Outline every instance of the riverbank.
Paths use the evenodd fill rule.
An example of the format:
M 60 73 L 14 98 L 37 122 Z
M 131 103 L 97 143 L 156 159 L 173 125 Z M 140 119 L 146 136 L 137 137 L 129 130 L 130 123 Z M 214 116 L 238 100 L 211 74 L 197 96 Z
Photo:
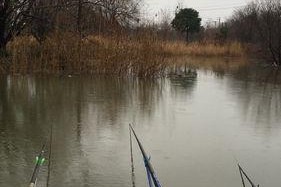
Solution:
M 8 57 L 1 57 L 0 74 L 35 74 L 39 73 L 48 74 L 79 74 L 83 73 L 94 74 L 127 75 L 129 74 L 140 77 L 157 76 L 164 73 L 166 68 L 169 64 L 167 59 L 174 57 L 227 57 L 240 57 L 245 55 L 245 51 L 241 44 L 236 42 L 217 45 L 211 42 L 201 43 L 192 43 L 187 45 L 186 43 L 177 41 L 178 42 L 163 41 L 148 35 L 144 36 L 132 37 L 128 36 L 124 37 L 112 37 L 92 36 L 84 37 L 81 41 L 79 36 L 70 33 L 56 34 L 48 38 L 40 44 L 33 37 L 29 36 L 19 37 L 9 44 L 7 48 L 8 53 Z

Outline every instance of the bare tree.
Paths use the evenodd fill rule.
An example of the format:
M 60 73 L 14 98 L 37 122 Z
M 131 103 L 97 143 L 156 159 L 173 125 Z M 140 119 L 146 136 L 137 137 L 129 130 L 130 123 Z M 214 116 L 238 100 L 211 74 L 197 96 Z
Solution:
M 230 30 L 230 35 L 233 39 L 237 39 L 242 42 L 252 43 L 257 45 L 261 47 L 266 54 L 271 57 L 274 66 L 281 66 L 281 0 L 256 0 L 244 8 L 237 11 L 232 18 L 228 23 Z
M 236 10 L 234 14 L 227 24 L 229 28 L 229 34 L 231 38 L 232 39 L 237 40 L 248 43 L 257 41 L 257 14 L 256 7 L 257 9 L 257 4 L 252 2 L 242 9 Z
M 86 28 L 92 28 L 92 32 L 103 25 L 104 27 L 111 28 L 112 25 L 117 26 L 120 28 L 131 24 L 139 20 L 139 13 L 141 0 L 12 0 L 0 0 L 0 48 L 5 50 L 7 44 L 11 39 L 20 34 L 28 24 L 28 29 L 37 40 L 41 42 L 46 38 L 47 34 L 56 28 L 69 31 L 77 31 L 81 37 Z
M 273 65 L 276 66 L 281 66 L 281 1 L 279 0 L 260 0 L 262 1 L 258 1 L 259 5 L 257 9 L 258 15 L 258 29 L 261 39 L 261 41 L 264 47 L 266 47 L 271 56 L 273 60 Z
M 32 34 L 40 43 L 46 38 L 47 34 L 53 30 L 55 26 L 55 20 L 58 12 L 60 7 L 62 7 L 59 1 L 51 0 L 35 0 L 30 13 L 32 18 L 30 26 L 30 29 Z
M 19 35 L 22 31 L 27 23 L 30 19 L 30 11 L 34 2 L 34 0 L 13 0 L 15 1 L 7 0 L 0 0 L 0 48 L 1 50 L 5 50 L 7 43 L 15 36 Z
M 131 23 L 131 22 L 138 21 L 139 19 L 139 8 L 141 1 L 139 0 L 106 0 L 102 1 L 101 5 L 103 12 L 104 15 L 108 21 L 113 24 L 116 23 L 120 24 L 121 25 L 127 25 Z

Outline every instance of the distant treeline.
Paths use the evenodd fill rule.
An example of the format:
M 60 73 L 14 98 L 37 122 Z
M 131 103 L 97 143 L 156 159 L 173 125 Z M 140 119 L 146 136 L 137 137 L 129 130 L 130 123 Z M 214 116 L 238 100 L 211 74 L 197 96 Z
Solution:
M 162 57 L 168 54 L 178 54 L 173 51 L 180 51 L 180 55 L 193 55 L 212 56 L 216 54 L 220 55 L 241 56 L 246 46 L 254 49 L 262 55 L 269 58 L 273 65 L 281 67 L 281 0 L 257 0 L 236 11 L 230 19 L 223 23 L 219 23 L 215 26 L 201 26 L 200 12 L 190 8 L 177 7 L 172 19 L 164 10 L 158 17 L 158 22 L 144 22 L 140 13 L 142 6 L 142 0 L 14 0 L 1 0 L 0 5 L 0 54 L 8 63 L 0 64 L 2 71 L 8 72 L 21 60 L 31 62 L 49 58 L 54 64 L 52 69 L 59 69 L 63 70 L 67 67 L 64 63 L 70 59 L 76 59 L 80 62 L 82 58 L 88 59 L 91 67 L 94 63 L 90 59 L 97 63 L 105 57 L 112 57 L 112 62 L 116 61 L 112 56 L 119 56 L 118 50 L 126 48 L 131 50 L 122 51 L 122 58 L 134 54 L 136 55 L 134 59 L 142 59 L 142 53 L 131 51 L 137 49 L 129 46 L 136 46 L 140 43 L 145 45 L 146 50 L 157 51 L 157 55 Z M 91 37 L 100 37 L 110 42 L 98 42 L 87 43 Z M 117 50 L 113 53 L 103 54 L 102 50 L 96 50 L 104 47 Z M 54 46 L 58 49 L 49 54 Z M 166 52 L 163 52 L 163 41 L 165 44 Z M 46 70 L 47 64 L 39 67 Z M 78 62 L 76 69 L 81 69 Z M 121 45 L 122 40 L 128 44 Z M 154 59 L 154 55 L 150 55 L 150 59 Z M 187 41 L 188 46 L 182 44 Z M 73 53 L 66 53 L 72 49 Z M 126 54 L 126 51 L 133 52 Z M 73 58 L 74 54 L 78 58 Z M 73 64 L 71 69 L 75 69 Z M 62 50 L 68 48 L 70 50 Z
M 129 27 L 132 24 L 139 21 L 140 0 L 17 0 L 13 1 L 9 0 L 0 1 L 0 48 L 5 48 L 8 42 L 12 40 L 16 36 L 23 33 L 30 33 L 41 43 L 48 35 L 50 33 L 57 31 L 61 32 L 66 31 L 73 31 L 77 32 L 82 36 L 91 33 L 108 33 Z
M 281 0 L 258 0 L 250 3 L 246 6 L 235 11 L 233 15 L 226 22 L 217 24 L 217 26 L 207 26 L 201 30 L 201 40 L 213 40 L 217 43 L 222 43 L 228 41 L 237 41 L 248 46 L 253 54 L 253 55 L 266 57 L 271 64 L 276 67 L 281 67 Z
M 281 0 L 259 0 L 249 4 L 245 7 L 239 10 L 238 9 L 228 22 L 229 38 L 233 40 L 237 40 L 244 43 L 248 43 L 253 44 L 259 47 L 264 54 L 271 58 L 273 66 L 281 66 Z
M 190 32 L 189 42 L 199 42 L 203 45 L 212 42 L 217 45 L 225 45 L 225 43 L 239 42 L 248 49 L 251 54 L 258 57 L 265 57 L 269 63 L 276 67 L 281 67 L 281 0 L 256 0 L 243 7 L 236 10 L 230 18 L 226 22 L 217 21 L 216 24 L 206 24 L 205 27 L 201 26 L 198 32 Z M 185 33 L 187 30 L 182 29 L 182 36 L 174 30 L 178 30 L 177 27 L 173 27 L 174 20 L 171 22 L 164 12 L 164 18 L 159 24 L 154 26 L 158 36 L 168 40 L 180 39 L 185 40 Z M 191 28 L 197 20 L 196 16 L 195 18 L 187 21 L 187 25 L 183 25 L 183 28 Z M 185 21 L 183 17 L 179 20 L 181 25 Z M 193 17 L 190 13 L 187 17 Z M 178 15 L 176 9 L 176 17 Z

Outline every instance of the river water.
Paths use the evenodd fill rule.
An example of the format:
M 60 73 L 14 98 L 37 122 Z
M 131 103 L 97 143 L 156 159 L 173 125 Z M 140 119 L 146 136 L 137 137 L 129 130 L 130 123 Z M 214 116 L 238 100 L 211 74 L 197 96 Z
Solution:
M 271 187 L 280 186 L 281 182 L 281 85 L 271 76 L 275 73 L 268 71 L 256 71 L 249 68 L 241 68 L 234 71 L 229 71 L 197 69 L 197 77 L 173 76 L 169 78 L 150 80 L 142 80 L 130 78 L 112 78 L 84 76 L 60 77 L 10 76 L 0 77 L 0 187 L 21 187 L 28 186 L 35 162 L 35 158 L 41 148 L 43 143 L 50 138 L 50 129 L 52 128 L 52 142 L 49 186 L 56 187 L 91 187 L 132 187 L 128 123 L 132 123 L 134 128 L 147 152 L 151 157 L 151 161 L 157 173 L 159 179 L 164 187 L 183 187 L 187 186 L 196 187 L 237 187 L 242 185 L 237 166 L 238 161 L 255 182 L 263 186 Z M 147 186 L 146 175 L 141 154 L 134 139 L 133 150 L 135 168 L 136 186 L 141 187 Z M 46 186 L 48 167 L 48 160 L 43 166 L 38 179 L 38 186 Z M 45 155 L 48 159 L 49 149 Z

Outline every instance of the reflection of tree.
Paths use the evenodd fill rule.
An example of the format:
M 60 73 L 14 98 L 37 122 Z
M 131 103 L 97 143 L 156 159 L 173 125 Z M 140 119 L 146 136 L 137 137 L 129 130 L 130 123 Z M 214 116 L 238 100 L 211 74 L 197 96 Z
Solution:
M 260 68 L 255 68 L 240 68 L 237 72 L 233 74 L 233 78 L 230 83 L 230 87 L 235 89 L 239 88 L 237 92 L 238 100 L 242 107 L 242 113 L 248 117 L 253 117 L 258 121 L 264 124 L 270 125 L 273 123 L 281 121 L 281 115 L 280 117 L 281 109 L 281 88 L 280 81 L 281 75 L 276 70 Z M 275 119 L 277 121 L 271 121 Z
M 266 83 L 275 84 L 280 84 L 281 82 L 281 76 L 280 69 L 278 69 L 267 67 L 252 66 L 249 66 L 245 67 L 241 67 L 236 70 L 233 74 L 236 79 L 258 82 L 262 84 Z
M 119 132 L 120 124 L 124 124 L 124 119 L 131 119 L 130 115 L 134 115 L 138 113 L 149 117 L 154 110 L 161 96 L 164 81 L 152 80 L 144 80 L 124 78 L 115 79 L 99 77 L 100 78 L 83 77 L 61 78 L 17 77 L 2 77 L 0 80 L 0 144 L 0 158 L 5 158 L 5 161 L 0 162 L 0 168 L 5 168 L 5 174 L 4 170 L 0 171 L 0 175 L 5 178 L 5 184 L 8 180 L 14 186 L 20 186 L 22 181 L 28 180 L 33 166 L 33 158 L 40 148 L 44 140 L 49 137 L 50 126 L 53 124 L 53 139 L 51 185 L 74 179 L 77 181 L 82 180 L 92 180 L 87 178 L 92 174 L 87 165 L 92 161 L 86 159 L 84 151 L 90 140 L 91 146 L 98 146 L 96 142 L 110 129 L 114 133 Z M 94 127 L 96 131 L 91 131 L 92 135 L 84 136 Z M 16 173 L 12 175 L 5 175 L 6 172 Z M 16 155 L 20 155 L 22 160 L 19 161 Z M 13 177 L 20 180 L 13 181 Z M 68 179 L 70 174 L 74 175 Z M 23 164 L 16 164 L 21 161 Z

